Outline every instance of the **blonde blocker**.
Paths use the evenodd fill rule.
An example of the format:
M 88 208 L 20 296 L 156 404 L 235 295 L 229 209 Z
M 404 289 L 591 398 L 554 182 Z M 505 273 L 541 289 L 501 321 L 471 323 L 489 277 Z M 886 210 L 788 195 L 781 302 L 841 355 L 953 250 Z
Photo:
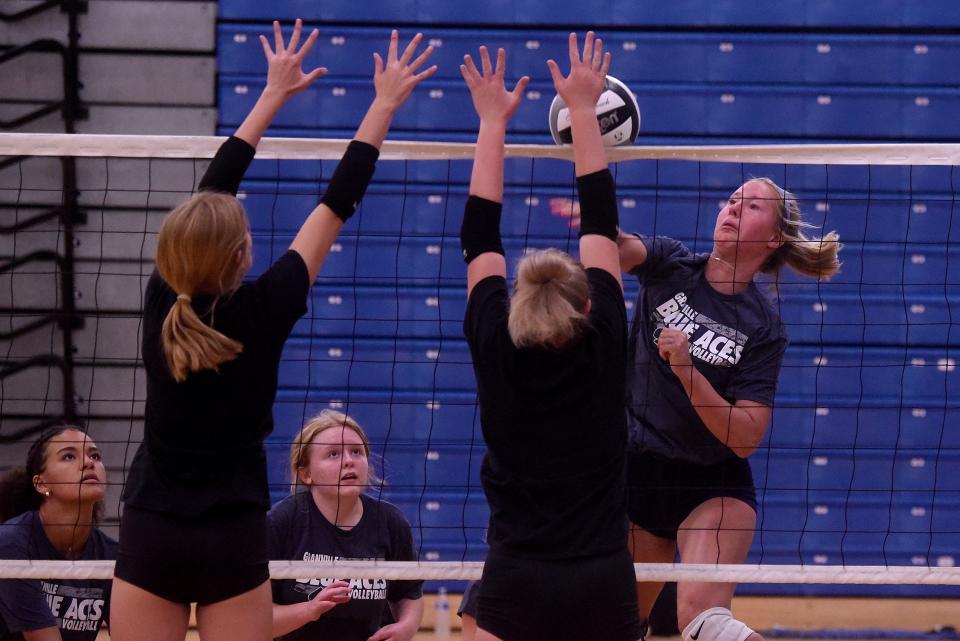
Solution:
M 781 237 L 783 244 L 761 268 L 761 272 L 775 277 L 784 265 L 801 274 L 827 280 L 840 270 L 841 264 L 838 255 L 843 246 L 836 231 L 832 231 L 822 237 L 806 237 L 804 230 L 816 227 L 803 221 L 797 198 L 793 193 L 780 187 L 769 178 L 762 177 L 753 179 L 770 187 L 777 195 L 777 211 L 781 225 Z
M 345 427 L 355 432 L 361 439 L 364 449 L 364 453 L 369 463 L 371 455 L 369 440 L 363 428 L 354 419 L 343 413 L 334 410 L 326 409 L 308 421 L 294 438 L 290 451 L 289 460 L 289 468 L 291 476 L 291 493 L 295 492 L 299 489 L 305 489 L 299 480 L 299 470 L 307 466 L 309 461 L 309 449 L 314 439 L 321 433 L 326 430 L 339 427 Z M 379 480 L 371 469 L 368 476 L 368 484 L 373 485 L 379 484 Z
M 162 329 L 162 341 L 168 366 L 175 380 L 181 383 L 191 371 L 216 370 L 220 364 L 235 359 L 242 350 L 242 344 L 222 334 L 203 322 L 192 308 L 191 297 L 202 294 L 212 295 L 217 299 L 234 291 L 239 286 L 249 261 L 249 228 L 244 210 L 235 197 L 227 194 L 204 192 L 195 195 L 172 211 L 163 222 L 159 235 L 156 261 L 159 274 L 177 294 L 177 299 L 165 318 Z
M 541 347 L 560 348 L 578 335 L 587 323 L 587 318 L 584 313 L 589 299 L 589 286 L 585 271 L 571 256 L 555 248 L 530 252 L 519 262 L 514 290 L 511 300 L 508 321 L 508 330 L 513 343 L 518 347 Z

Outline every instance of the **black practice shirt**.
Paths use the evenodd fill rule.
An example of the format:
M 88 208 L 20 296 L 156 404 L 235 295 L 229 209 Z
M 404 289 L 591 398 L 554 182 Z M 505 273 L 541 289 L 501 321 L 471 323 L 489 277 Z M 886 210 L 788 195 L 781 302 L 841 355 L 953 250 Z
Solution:
M 491 510 L 488 540 L 491 550 L 526 559 L 569 559 L 613 552 L 624 548 L 627 534 L 624 470 L 627 433 L 624 413 L 627 342 L 625 307 L 622 290 L 614 277 L 599 268 L 587 269 L 592 305 L 587 329 L 572 344 L 561 349 L 516 348 L 507 331 L 509 296 L 506 279 L 496 275 L 478 282 L 469 298 L 464 326 L 477 380 L 482 428 L 488 449 L 481 468 L 481 479 Z
M 306 312 L 306 300 L 310 284 L 306 264 L 297 252 L 287 251 L 255 281 L 242 284 L 237 291 L 216 301 L 204 296 L 195 296 L 191 304 L 203 322 L 244 345 L 238 358 L 220 365 L 219 370 L 192 371 L 184 382 L 176 383 L 168 368 L 162 345 L 162 325 L 177 296 L 156 271 L 150 277 L 144 297 L 142 357 L 146 369 L 147 387 L 144 440 L 133 459 L 124 494 L 125 503 L 139 508 L 191 516 L 230 505 L 270 509 L 265 456 L 262 441 L 273 429 L 272 407 L 276 395 L 278 370 L 283 346 L 296 321 Z M 201 188 L 233 193 L 253 155 L 253 148 L 237 138 L 230 138 L 221 148 L 201 183 Z
M 363 514 L 358 524 L 348 531 L 332 525 L 318 509 L 309 492 L 299 492 L 278 503 L 268 512 L 270 559 L 304 561 L 359 560 L 414 561 L 417 557 L 409 524 L 399 509 L 389 503 L 362 496 Z M 383 625 L 388 605 L 406 599 L 419 599 L 422 595 L 422 581 L 390 581 L 382 579 L 320 578 L 315 577 L 292 580 L 272 580 L 274 602 L 283 606 L 312 600 L 324 588 L 338 580 L 350 582 L 352 595 L 350 602 L 337 605 L 318 619 L 282 637 L 283 641 L 313 641 L 333 638 L 339 641 L 365 641 Z

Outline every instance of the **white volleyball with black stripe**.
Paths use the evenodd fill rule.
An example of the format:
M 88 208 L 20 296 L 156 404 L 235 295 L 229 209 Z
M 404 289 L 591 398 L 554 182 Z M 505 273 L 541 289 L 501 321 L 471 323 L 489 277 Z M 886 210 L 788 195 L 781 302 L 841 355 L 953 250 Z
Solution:
M 615 146 L 631 144 L 635 141 L 639 133 L 640 123 L 640 113 L 638 104 L 633 94 L 623 82 L 608 75 L 605 82 L 605 88 L 597 102 L 596 113 L 604 144 L 608 146 Z M 569 110 L 558 94 L 552 101 L 549 114 L 549 128 L 554 141 L 558 144 L 572 144 Z

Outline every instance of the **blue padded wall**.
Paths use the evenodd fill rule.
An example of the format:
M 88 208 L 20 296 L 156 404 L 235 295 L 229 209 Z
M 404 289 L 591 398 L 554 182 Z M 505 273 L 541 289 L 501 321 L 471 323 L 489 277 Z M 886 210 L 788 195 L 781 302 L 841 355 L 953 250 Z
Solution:
M 478 123 L 458 70 L 464 52 L 474 54 L 480 44 L 507 50 L 509 78 L 531 75 L 525 99 L 511 125 L 508 141 L 548 143 L 547 111 L 554 94 L 544 61 L 565 60 L 568 29 L 596 28 L 615 56 L 611 73 L 629 84 L 642 110 L 642 144 L 954 141 L 960 139 L 960 41 L 948 31 L 960 25 L 960 5 L 950 0 L 879 0 L 868 4 L 827 0 L 677 0 L 668 3 L 625 0 L 587 0 L 576 4 L 498 0 L 469 5 L 441 0 L 399 0 L 389 3 L 332 2 L 223 0 L 218 35 L 220 132 L 232 133 L 266 82 L 258 34 L 269 32 L 269 20 L 301 18 L 322 32 L 307 64 L 328 66 L 330 73 L 284 108 L 271 135 L 349 138 L 373 96 L 371 51 L 384 49 L 392 25 L 400 23 L 403 38 L 423 30 L 440 71 L 420 86 L 394 120 L 391 136 L 398 139 L 473 141 Z M 777 301 L 791 339 L 767 440 L 751 459 L 761 505 L 750 563 L 942 565 L 955 563 L 960 537 L 960 439 L 951 427 L 959 417 L 956 318 L 960 318 L 960 224 L 954 224 L 957 177 L 951 167 L 800 166 L 639 161 L 615 165 L 623 228 L 679 238 L 700 252 L 708 249 L 718 206 L 746 178 L 765 175 L 797 193 L 810 223 L 838 231 L 844 243 L 842 272 L 828 284 L 784 272 Z M 487 506 L 477 478 L 483 452 L 469 354 L 462 337 L 465 272 L 456 240 L 470 173 L 469 161 L 383 162 L 358 213 L 344 228 L 311 293 L 310 313 L 297 324 L 281 365 L 275 431 L 267 447 L 275 499 L 287 493 L 286 447 L 306 416 L 328 406 L 353 414 L 371 435 L 375 470 L 385 483 L 374 494 L 401 506 L 411 522 L 423 560 L 483 559 Z M 242 192 L 255 237 L 255 274 L 284 251 L 334 169 L 335 162 L 255 161 Z M 527 247 L 575 248 L 576 236 L 565 220 L 551 214 L 550 199 L 572 197 L 572 166 L 566 161 L 511 159 L 507 161 L 503 233 L 511 266 Z M 740 592 L 819 594 L 957 594 L 945 589 L 741 585 Z M 630 312 L 637 284 L 627 281 Z

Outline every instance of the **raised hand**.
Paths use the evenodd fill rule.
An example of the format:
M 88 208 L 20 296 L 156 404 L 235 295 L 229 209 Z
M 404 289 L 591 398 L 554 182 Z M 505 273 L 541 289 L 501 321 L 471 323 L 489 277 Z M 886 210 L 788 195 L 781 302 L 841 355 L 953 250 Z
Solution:
M 433 52 L 433 47 L 429 46 L 418 56 L 411 61 L 423 37 L 422 33 L 417 33 L 398 57 L 398 31 L 392 30 L 386 61 L 377 52 L 373 54 L 375 65 L 374 82 L 376 93 L 376 101 L 391 111 L 396 111 L 407 99 L 418 83 L 434 74 L 437 70 L 436 64 L 419 73 L 417 71 Z
M 267 38 L 261 34 L 260 39 L 268 65 L 267 83 L 265 91 L 275 91 L 286 99 L 302 91 L 328 71 L 325 67 L 319 67 L 308 73 L 303 72 L 302 63 L 318 38 L 318 30 L 314 29 L 298 51 L 302 29 L 302 19 L 297 19 L 289 41 L 285 45 L 278 20 L 273 22 L 274 36 L 274 48 L 271 47 Z
M 460 67 L 461 73 L 471 93 L 474 106 L 481 121 L 493 121 L 505 124 L 514 114 L 520 103 L 525 89 L 529 81 L 529 77 L 525 76 L 519 79 L 512 91 L 507 91 L 504 84 L 505 64 L 506 55 L 504 49 L 498 48 L 496 66 L 492 67 L 488 50 L 484 45 L 479 48 L 482 72 L 478 70 L 470 55 L 464 55 L 464 63 Z
M 567 77 L 563 76 L 555 60 L 548 60 L 547 64 L 557 91 L 569 109 L 587 108 L 594 109 L 604 87 L 604 83 L 611 60 L 610 52 L 604 53 L 602 40 L 595 37 L 594 32 L 590 31 L 585 36 L 583 52 L 579 51 L 577 35 L 573 32 L 569 36 L 570 73 Z

